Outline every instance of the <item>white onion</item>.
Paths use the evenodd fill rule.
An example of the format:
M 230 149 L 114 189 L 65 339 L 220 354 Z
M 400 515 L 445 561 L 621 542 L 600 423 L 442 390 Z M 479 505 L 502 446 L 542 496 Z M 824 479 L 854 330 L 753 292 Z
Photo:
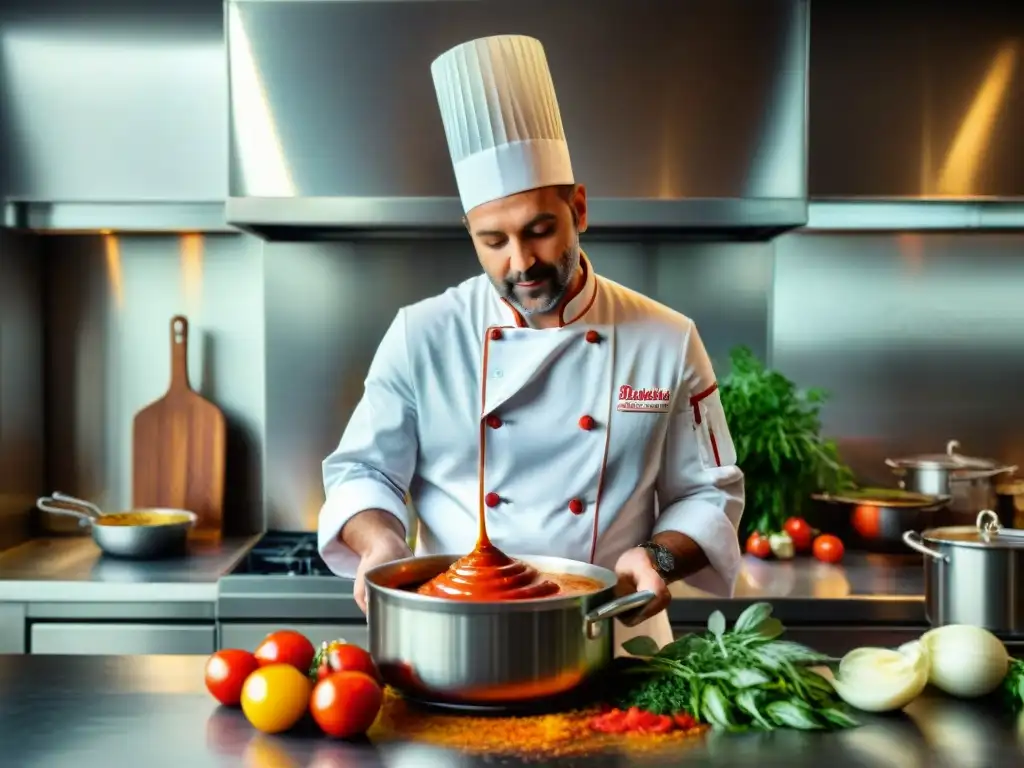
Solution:
M 929 670 L 928 652 L 920 643 L 909 643 L 898 650 L 882 648 L 861 648 L 853 650 L 843 658 L 832 684 L 838 695 L 848 704 L 863 711 L 882 712 L 902 709 L 920 695 L 928 682 Z
M 930 665 L 929 682 L 937 688 L 951 695 L 966 698 L 972 698 L 987 695 L 1000 686 L 1009 669 L 1010 657 L 1004 645 L 994 634 L 983 628 L 962 624 L 939 627 L 924 634 L 919 642 L 926 647 Z

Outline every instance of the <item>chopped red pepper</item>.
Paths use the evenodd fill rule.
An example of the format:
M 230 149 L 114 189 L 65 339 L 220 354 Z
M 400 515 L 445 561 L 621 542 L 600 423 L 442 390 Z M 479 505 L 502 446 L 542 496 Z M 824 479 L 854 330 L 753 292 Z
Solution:
M 650 734 L 661 734 L 671 732 L 675 727 L 675 723 L 672 717 L 665 715 L 658 715 L 650 713 L 644 713 L 648 715 L 638 729 L 641 733 Z
M 686 712 L 682 712 L 674 715 L 673 719 L 676 726 L 682 730 L 689 730 L 695 727 L 698 724 L 693 716 Z
M 618 709 L 612 709 L 604 713 L 593 718 L 590 723 L 591 729 L 597 731 L 605 733 L 622 733 L 627 730 L 626 721 L 626 712 Z

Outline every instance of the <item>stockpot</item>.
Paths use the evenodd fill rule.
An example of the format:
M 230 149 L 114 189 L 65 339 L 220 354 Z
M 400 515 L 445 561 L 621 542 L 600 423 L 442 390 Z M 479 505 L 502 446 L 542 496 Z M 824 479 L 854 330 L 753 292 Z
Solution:
M 886 463 L 900 479 L 899 486 L 905 490 L 926 495 L 951 497 L 951 506 L 954 511 L 965 511 L 975 514 L 980 510 L 993 508 L 996 503 L 994 480 L 997 476 L 1014 472 L 1018 467 L 1003 465 L 993 460 L 963 456 L 957 452 L 960 447 L 959 441 L 949 440 L 944 454 L 927 454 L 896 459 L 885 459 Z
M 638 610 L 655 598 L 652 592 L 639 592 L 615 598 L 616 575 L 610 569 L 558 557 L 518 555 L 512 556 L 542 572 L 582 575 L 597 580 L 603 587 L 595 593 L 524 600 L 485 602 L 453 600 L 417 594 L 414 588 L 439 574 L 460 558 L 454 555 L 418 556 L 377 566 L 365 574 L 370 649 L 385 681 L 407 696 L 427 703 L 482 707 L 512 706 L 568 694 L 594 679 L 614 658 L 612 619 Z
M 910 530 L 902 537 L 908 546 L 924 555 L 925 598 L 926 615 L 931 625 L 967 624 L 985 628 L 997 634 L 1019 634 L 1024 632 L 1024 591 L 1017 587 L 1024 570 L 1024 530 L 1002 528 L 995 512 L 983 509 L 978 515 L 974 526 L 953 526 L 930 529 L 919 534 Z

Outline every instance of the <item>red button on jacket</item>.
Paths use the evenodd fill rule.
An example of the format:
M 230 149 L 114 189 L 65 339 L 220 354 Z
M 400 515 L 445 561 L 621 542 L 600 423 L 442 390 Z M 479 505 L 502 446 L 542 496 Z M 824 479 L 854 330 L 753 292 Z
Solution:
M 580 515 L 584 510 L 584 504 L 579 498 L 575 498 L 569 501 L 568 507 L 570 512 L 575 515 Z
M 497 429 L 501 427 L 503 423 L 501 419 L 497 416 L 492 414 L 486 417 L 485 421 L 486 425 L 492 429 Z
M 595 426 L 595 421 L 590 415 L 585 415 L 580 418 L 578 423 L 580 428 L 586 431 L 592 430 Z
M 585 336 L 585 340 L 589 343 L 596 343 L 600 340 L 600 336 L 597 331 L 592 330 L 588 330 Z
M 484 501 L 488 507 L 495 507 L 499 504 L 501 500 L 499 495 L 495 492 L 491 492 L 486 494 Z
M 498 328 L 490 329 L 490 339 L 496 341 L 501 339 L 503 335 L 502 330 Z

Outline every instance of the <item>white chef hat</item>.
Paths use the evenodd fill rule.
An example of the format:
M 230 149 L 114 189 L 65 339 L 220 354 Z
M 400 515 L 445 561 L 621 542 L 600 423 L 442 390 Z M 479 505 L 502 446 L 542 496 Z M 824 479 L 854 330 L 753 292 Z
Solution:
M 520 35 L 500 35 L 473 40 L 456 46 L 434 60 L 431 69 L 460 197 L 465 212 L 483 203 L 539 187 L 574 183 L 569 154 L 552 79 L 542 44 L 534 38 Z

